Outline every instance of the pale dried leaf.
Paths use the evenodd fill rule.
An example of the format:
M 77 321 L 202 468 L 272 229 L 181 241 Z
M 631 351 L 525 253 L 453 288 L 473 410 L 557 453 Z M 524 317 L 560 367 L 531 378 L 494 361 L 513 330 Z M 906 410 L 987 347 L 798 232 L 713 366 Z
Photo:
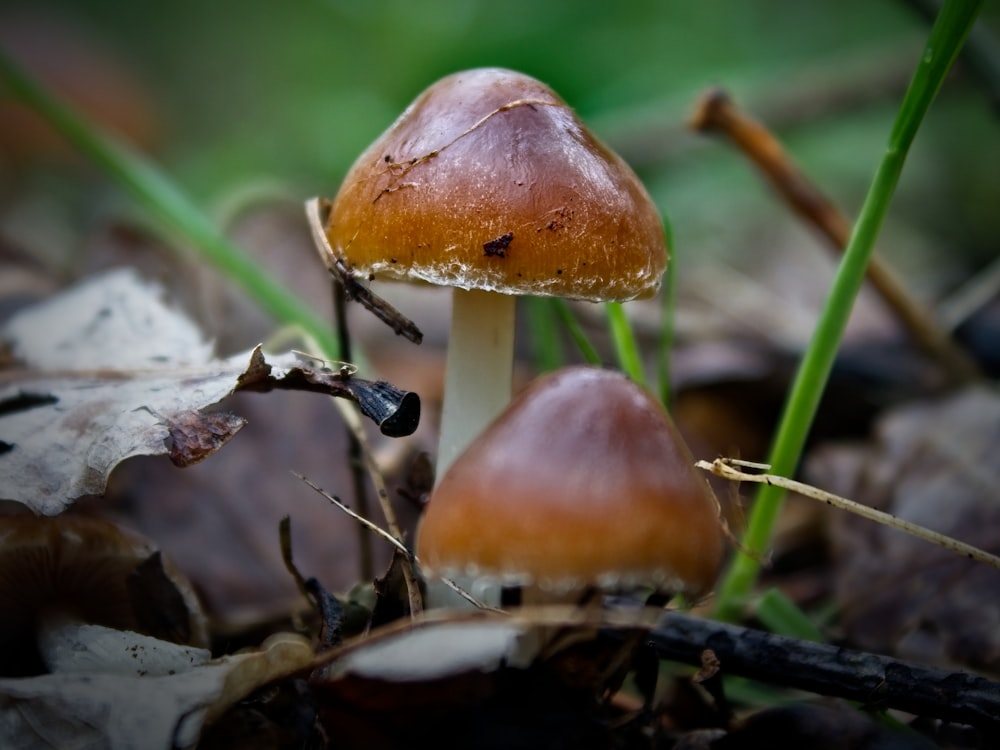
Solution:
M 378 423 L 386 435 L 397 436 L 411 433 L 419 420 L 419 398 L 385 383 L 352 378 L 349 374 L 306 365 L 292 352 L 267 361 L 259 348 L 224 359 L 214 359 L 196 327 L 181 313 L 164 305 L 160 288 L 127 271 L 116 271 L 91 279 L 49 301 L 21 312 L 0 334 L 26 369 L 6 372 L 0 382 L 0 499 L 18 500 L 40 514 L 56 515 L 81 495 L 104 493 L 108 476 L 117 464 L 132 456 L 169 454 L 176 465 L 189 465 L 209 455 L 230 440 L 245 422 L 238 416 L 200 413 L 237 390 L 264 392 L 278 388 L 313 391 L 357 400 L 363 412 Z
M 53 673 L 126 674 L 140 676 L 159 676 L 177 673 L 208 661 L 211 655 L 209 650 L 163 640 L 136 632 L 92 624 L 50 618 L 43 621 L 38 633 L 38 645 L 46 666 Z
M 115 750 L 142 748 L 169 750 L 194 746 L 204 726 L 221 716 L 227 709 L 259 687 L 309 666 L 313 650 L 305 639 L 288 633 L 269 637 L 259 650 L 224 657 L 172 675 L 144 676 L 93 673 L 87 674 L 50 674 L 33 677 L 0 679 L 0 746 L 23 748 L 85 747 Z
M 347 678 L 369 679 L 390 682 L 416 683 L 473 672 L 489 673 L 503 668 L 526 669 L 543 657 L 549 658 L 571 644 L 595 638 L 597 626 L 613 630 L 644 632 L 651 627 L 659 613 L 651 610 L 589 612 L 579 607 L 556 605 L 523 607 L 512 613 L 484 610 L 457 609 L 428 611 L 415 620 L 402 621 L 349 641 L 318 658 L 322 666 L 314 675 L 312 681 L 326 685 Z
M 12 354 L 26 366 L 40 371 L 113 369 L 126 370 L 204 365 L 214 359 L 213 345 L 205 339 L 197 327 L 185 314 L 168 306 L 164 290 L 160 285 L 144 280 L 133 269 L 117 269 L 88 279 L 39 304 L 31 307 L 10 319 L 3 332 L 3 338 L 12 343 Z

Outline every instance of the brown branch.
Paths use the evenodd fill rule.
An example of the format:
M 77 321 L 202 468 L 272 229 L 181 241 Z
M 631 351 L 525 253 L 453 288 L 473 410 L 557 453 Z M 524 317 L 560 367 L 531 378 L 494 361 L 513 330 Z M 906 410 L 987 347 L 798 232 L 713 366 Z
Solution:
M 422 332 L 416 324 L 397 310 L 388 302 L 362 283 L 354 272 L 330 245 L 324 228 L 331 209 L 331 202 L 325 199 L 313 198 L 306 202 L 305 207 L 306 214 L 317 250 L 335 281 L 340 284 L 347 299 L 358 302 L 380 320 L 388 325 L 397 335 L 401 335 L 415 344 L 421 344 L 423 336 Z
M 876 709 L 897 709 L 917 715 L 1000 730 L 1000 683 L 971 674 L 931 668 L 880 655 L 796 639 L 673 612 L 665 613 L 647 637 L 647 642 L 661 658 L 701 667 L 703 651 L 710 648 L 719 660 L 722 672 L 796 689 L 857 701 Z
M 234 391 L 268 392 L 272 390 L 295 390 L 321 393 L 357 402 L 363 415 L 375 422 L 383 434 L 389 437 L 403 437 L 412 434 L 420 423 L 420 400 L 418 394 L 400 389 L 385 381 L 371 381 L 354 377 L 345 368 L 335 371 L 324 368 L 315 369 L 300 363 L 290 366 L 281 360 L 278 373 L 265 359 L 260 346 L 253 351 L 248 369 L 238 379 Z
M 361 446 L 353 430 L 346 428 L 348 443 L 348 462 L 353 484 L 355 501 L 361 515 L 367 517 L 369 510 L 369 499 Z M 334 320 L 340 355 L 348 362 L 353 361 L 352 341 L 348 324 L 346 308 L 348 295 L 344 280 L 334 277 L 331 285 L 334 308 Z M 360 580 L 374 580 L 375 574 L 371 533 L 361 524 L 358 528 L 359 559 Z
M 689 121 L 689 126 L 698 132 L 724 134 L 764 174 L 775 189 L 801 218 L 818 228 L 837 251 L 843 252 L 849 241 L 852 229 L 851 222 L 799 169 L 773 134 L 762 124 L 740 109 L 724 90 L 715 88 L 702 95 Z M 913 299 L 889 267 L 873 256 L 867 268 L 868 280 L 922 349 L 941 363 L 956 383 L 971 382 L 981 377 L 978 368 L 968 355 L 933 319 L 922 305 Z

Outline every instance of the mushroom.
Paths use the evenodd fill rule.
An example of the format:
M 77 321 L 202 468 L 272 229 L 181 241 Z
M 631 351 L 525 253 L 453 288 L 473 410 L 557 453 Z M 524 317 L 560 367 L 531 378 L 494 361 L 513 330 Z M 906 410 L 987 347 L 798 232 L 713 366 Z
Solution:
M 503 586 L 529 586 L 538 591 L 581 598 L 595 589 L 609 591 L 643 588 L 698 597 L 713 585 L 722 559 L 724 544 L 718 504 L 667 413 L 648 392 L 619 372 L 586 366 L 572 366 L 534 380 L 458 457 L 433 491 L 418 530 L 416 552 L 425 572 L 431 576 L 487 580 Z
M 149 541 L 108 521 L 88 517 L 68 515 L 48 517 L 20 514 L 0 517 L 0 644 L 0 676 L 22 676 L 41 673 L 53 667 L 53 661 L 66 662 L 66 642 L 77 637 L 81 626 L 100 626 L 152 636 L 160 640 L 200 647 L 208 643 L 206 623 L 191 585 Z
M 437 476 L 441 476 L 459 451 L 510 401 L 516 295 L 549 295 L 589 301 L 624 301 L 656 293 L 668 258 L 661 217 L 641 182 L 623 160 L 596 139 L 566 103 L 548 87 L 527 75 L 499 68 L 483 68 L 448 75 L 423 92 L 353 164 L 328 210 L 320 251 L 331 270 L 339 263 L 365 277 L 425 282 L 454 287 Z

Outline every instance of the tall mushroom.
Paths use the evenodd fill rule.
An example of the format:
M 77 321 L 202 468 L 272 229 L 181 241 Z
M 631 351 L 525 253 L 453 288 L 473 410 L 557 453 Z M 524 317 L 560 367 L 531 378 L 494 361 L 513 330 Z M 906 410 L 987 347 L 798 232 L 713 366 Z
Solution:
M 619 372 L 577 365 L 536 379 L 456 460 L 434 489 L 418 531 L 416 551 L 425 572 L 433 576 L 485 579 L 501 585 L 530 586 L 556 593 L 646 587 L 669 593 L 702 594 L 713 585 L 723 555 L 723 537 L 716 500 L 667 414 L 650 394 Z
M 598 141 L 563 100 L 545 85 L 526 75 L 499 68 L 483 68 L 448 75 L 423 92 L 354 163 L 330 207 L 321 251 L 329 267 L 340 263 L 365 277 L 427 282 L 454 287 L 438 465 L 439 477 L 467 443 L 509 402 L 514 336 L 514 295 L 551 295 L 591 301 L 622 301 L 655 294 L 668 258 L 660 215 L 640 181 L 623 160 Z

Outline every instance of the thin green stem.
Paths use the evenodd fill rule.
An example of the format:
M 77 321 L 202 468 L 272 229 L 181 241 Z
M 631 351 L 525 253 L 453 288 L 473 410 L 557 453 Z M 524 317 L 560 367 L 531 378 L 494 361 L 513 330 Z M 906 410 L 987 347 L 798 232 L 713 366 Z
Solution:
M 791 599 L 778 589 L 772 588 L 763 592 L 755 602 L 754 615 L 770 632 L 778 634 L 819 643 L 826 641 L 826 637 L 816 624 Z
M 817 409 L 854 302 L 863 281 L 866 267 L 901 173 L 907 154 L 919 127 L 976 18 L 984 0 L 947 0 L 931 30 L 925 50 L 905 95 L 889 138 L 888 147 L 877 169 L 812 338 L 793 383 L 769 458 L 771 473 L 792 477 L 798 464 L 804 443 Z M 780 488 L 764 485 L 757 494 L 742 542 L 743 550 L 736 553 L 719 589 L 715 611 L 715 617 L 725 620 L 737 620 L 759 574 L 761 560 L 769 546 L 784 494 Z
M 638 384 L 645 385 L 646 381 L 641 357 L 631 324 L 627 317 L 622 303 L 614 302 L 607 302 L 605 306 L 610 331 L 620 369 Z
M 590 340 L 566 301 L 560 298 L 552 297 L 548 301 L 556 315 L 565 327 L 571 338 L 585 360 L 589 364 L 597 366 L 601 365 L 602 361 L 597 349 Z
M 555 312 L 546 299 L 537 297 L 529 297 L 524 300 L 526 305 L 528 316 L 530 322 L 529 329 L 535 367 L 539 373 L 547 372 L 557 369 L 563 364 L 564 360 L 557 317 Z
M 339 348 L 330 326 L 227 239 L 196 205 L 154 164 L 128 145 L 100 131 L 36 83 L 0 50 L 0 78 L 13 94 L 37 111 L 75 147 L 103 169 L 166 226 L 192 245 L 202 256 L 239 285 L 280 324 L 298 326 L 321 347 L 323 355 L 331 359 L 339 359 Z M 318 262 L 317 273 L 326 273 Z

